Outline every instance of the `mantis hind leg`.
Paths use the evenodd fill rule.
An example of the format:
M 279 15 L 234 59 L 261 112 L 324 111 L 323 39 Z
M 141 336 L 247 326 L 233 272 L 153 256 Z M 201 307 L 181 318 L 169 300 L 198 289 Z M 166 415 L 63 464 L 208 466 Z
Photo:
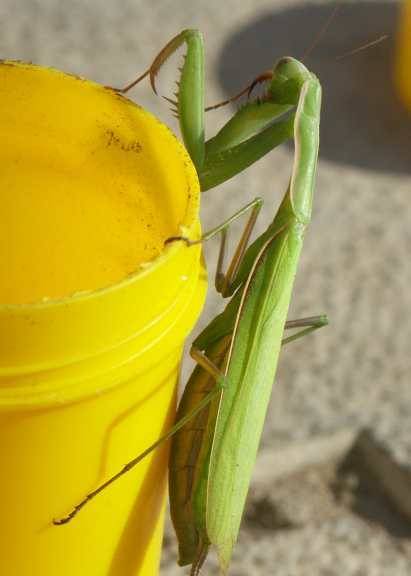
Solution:
M 115 474 L 108 479 L 94 490 L 86 495 L 81 501 L 74 506 L 71 512 L 64 517 L 52 520 L 54 525 L 61 525 L 66 524 L 72 520 L 88 503 L 115 482 L 132 469 L 158 447 L 173 436 L 209 404 L 220 392 L 221 388 L 223 387 L 224 377 L 216 366 L 213 375 L 216 379 L 216 384 L 202 399 L 192 411 L 181 418 L 170 430 L 133 459 L 126 464 Z M 212 362 L 208 361 L 210 366 L 214 366 Z

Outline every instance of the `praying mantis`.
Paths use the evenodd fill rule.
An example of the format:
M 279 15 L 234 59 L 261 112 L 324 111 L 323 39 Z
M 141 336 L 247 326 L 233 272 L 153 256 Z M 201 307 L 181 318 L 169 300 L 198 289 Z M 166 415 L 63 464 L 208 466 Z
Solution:
M 175 105 L 184 142 L 198 173 L 202 192 L 217 185 L 253 163 L 286 139 L 294 137 L 295 151 L 290 183 L 275 217 L 264 233 L 247 248 L 252 229 L 261 206 L 261 199 L 254 200 L 229 219 L 202 237 L 200 242 L 221 232 L 222 240 L 216 278 L 216 289 L 225 297 L 232 297 L 225 308 L 194 341 L 191 354 L 198 364 L 189 380 L 179 406 L 175 427 L 79 503 L 67 517 L 53 521 L 57 524 L 67 523 L 94 497 L 134 466 L 165 440 L 172 437 L 169 466 L 170 509 L 179 542 L 179 564 L 191 564 L 191 576 L 198 575 L 211 544 L 216 548 L 222 573 L 227 571 L 238 532 L 275 374 L 281 345 L 328 323 L 325 316 L 285 323 L 305 229 L 310 221 L 318 151 L 321 90 L 318 80 L 303 64 L 290 57 L 279 59 L 271 73 L 265 73 L 252 84 L 265 81 L 268 91 L 262 100 L 250 101 L 242 107 L 215 137 L 206 142 L 204 136 L 204 61 L 202 36 L 197 30 L 185 30 L 170 41 L 143 75 L 120 91 L 126 92 L 148 74 L 155 92 L 155 77 L 163 62 L 184 42 L 187 48 Z M 249 210 L 251 214 L 226 274 L 221 271 L 227 230 L 233 220 Z M 284 327 L 302 329 L 299 333 L 283 339 Z M 197 241 L 178 236 L 167 240 L 185 242 L 188 248 Z

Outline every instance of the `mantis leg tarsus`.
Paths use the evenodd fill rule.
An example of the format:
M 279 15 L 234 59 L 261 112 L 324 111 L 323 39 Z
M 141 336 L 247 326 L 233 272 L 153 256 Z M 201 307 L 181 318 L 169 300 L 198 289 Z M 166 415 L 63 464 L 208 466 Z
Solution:
M 142 80 L 149 75 L 151 87 L 157 96 L 157 91 L 155 83 L 155 79 L 161 67 L 174 51 L 177 50 L 184 40 L 184 36 L 187 31 L 183 31 L 171 39 L 156 56 L 148 69 L 140 76 L 122 88 L 114 88 L 114 90 L 122 94 L 126 93 L 135 86 Z
M 136 79 L 131 82 L 125 86 L 121 88 L 114 87 L 108 86 L 107 87 L 121 94 L 125 94 L 132 88 L 145 78 L 146 76 L 150 74 L 150 68 L 149 68 Z
M 199 241 L 193 241 L 188 238 L 189 237 L 182 236 L 172 236 L 168 238 L 164 241 L 164 245 L 170 244 L 170 243 L 178 241 L 184 241 L 187 245 L 188 246 L 192 246 L 193 244 L 197 244 L 201 242 L 201 238 Z
M 259 75 L 255 78 L 251 82 L 237 93 L 229 98 L 223 101 L 221 101 L 213 105 L 206 107 L 205 110 L 206 112 L 214 110 L 226 105 L 227 105 L 236 101 L 244 95 L 247 94 L 248 99 L 257 84 L 264 83 L 272 79 L 273 73 L 271 70 L 268 70 Z

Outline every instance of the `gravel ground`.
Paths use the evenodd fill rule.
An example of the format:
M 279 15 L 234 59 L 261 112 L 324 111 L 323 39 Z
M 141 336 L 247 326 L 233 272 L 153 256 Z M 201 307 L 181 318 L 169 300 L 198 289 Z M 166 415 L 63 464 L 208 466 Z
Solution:
M 391 80 L 397 3 L 393 2 L 358 2 L 344 5 L 306 62 L 319 76 L 325 89 L 321 153 L 313 220 L 305 244 L 292 307 L 292 317 L 327 312 L 331 326 L 287 349 L 282 358 L 263 439 L 264 448 L 272 450 L 287 442 L 328 434 L 344 426 L 368 426 L 401 466 L 411 467 L 411 356 L 410 352 L 411 266 L 411 211 L 409 197 L 411 182 L 411 118 L 396 99 Z M 275 0 L 236 0 L 187 2 L 182 0 L 125 0 L 121 2 L 28 0 L 3 0 L 0 5 L 0 50 L 3 58 L 24 59 L 56 67 L 112 85 L 121 85 L 140 73 L 166 41 L 184 27 L 198 27 L 205 33 L 207 54 L 207 102 L 219 101 L 285 54 L 302 55 L 330 13 L 330 2 L 315 3 Z M 409 539 L 394 536 L 386 529 L 347 511 L 321 521 L 314 516 L 300 527 L 275 531 L 247 524 L 237 546 L 232 574 L 281 574 L 293 576 L 370 575 L 398 576 L 411 573 Z M 202 215 L 205 229 L 217 222 L 257 195 L 265 197 L 266 205 L 258 230 L 268 223 L 288 181 L 292 150 L 284 147 L 203 199 Z M 161 100 L 155 100 L 146 85 L 141 85 L 132 96 L 177 129 Z M 392 36 L 379 46 L 343 60 L 335 58 L 385 33 Z M 207 116 L 207 128 L 210 136 L 230 114 L 229 108 Z M 177 72 L 169 65 L 161 78 L 161 92 L 171 92 L 170 83 Z M 205 324 L 221 303 L 211 294 L 200 326 Z M 216 246 L 206 246 L 206 255 L 212 272 Z M 184 573 L 163 563 L 163 575 Z M 191 365 L 183 367 L 185 376 Z

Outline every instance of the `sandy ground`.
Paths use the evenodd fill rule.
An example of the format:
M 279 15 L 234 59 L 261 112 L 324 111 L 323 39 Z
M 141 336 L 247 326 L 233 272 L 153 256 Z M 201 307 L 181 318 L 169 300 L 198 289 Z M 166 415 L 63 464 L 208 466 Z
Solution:
M 411 116 L 401 106 L 392 87 L 392 70 L 397 4 L 393 2 L 358 2 L 344 5 L 306 62 L 319 75 L 324 88 L 321 152 L 313 220 L 306 239 L 290 316 L 295 317 L 327 312 L 332 325 L 286 350 L 282 357 L 263 438 L 264 449 L 273 450 L 290 441 L 307 439 L 314 435 L 327 435 L 343 427 L 369 427 L 398 464 L 406 468 L 411 466 L 411 353 L 411 289 L 411 211 L 409 197 L 411 186 Z M 122 85 L 142 71 L 168 39 L 187 26 L 204 31 L 207 54 L 207 102 L 215 102 L 236 90 L 283 55 L 302 56 L 330 13 L 330 3 L 267 0 L 183 1 L 124 0 L 120 2 L 31 0 L 3 0 L 0 5 L 0 52 L 3 58 L 23 59 L 57 67 L 111 85 Z M 324 517 L 315 510 L 298 527 L 280 527 L 249 519 L 263 514 L 261 501 L 270 502 L 271 494 L 252 500 L 236 554 L 232 574 L 272 574 L 289 576 L 373 575 L 398 576 L 411 573 L 410 536 L 390 531 L 377 517 L 366 521 L 348 506 L 343 507 L 325 489 L 324 501 L 335 511 Z M 202 218 L 206 229 L 257 195 L 265 198 L 265 208 L 257 229 L 264 229 L 286 188 L 293 152 L 287 145 L 203 199 Z M 154 98 L 146 85 L 141 85 L 132 96 L 178 130 L 163 102 Z M 337 57 L 385 33 L 391 37 L 377 47 L 340 61 Z M 210 136 L 230 115 L 230 108 L 207 116 L 207 131 Z M 166 69 L 161 80 L 161 92 L 172 92 L 171 81 L 177 76 L 173 64 Z M 201 325 L 221 306 L 211 293 Z M 217 246 L 205 248 L 211 274 Z M 171 563 L 176 544 L 167 536 L 167 558 Z M 162 574 L 183 574 L 164 560 Z M 192 367 L 187 363 L 184 374 Z

